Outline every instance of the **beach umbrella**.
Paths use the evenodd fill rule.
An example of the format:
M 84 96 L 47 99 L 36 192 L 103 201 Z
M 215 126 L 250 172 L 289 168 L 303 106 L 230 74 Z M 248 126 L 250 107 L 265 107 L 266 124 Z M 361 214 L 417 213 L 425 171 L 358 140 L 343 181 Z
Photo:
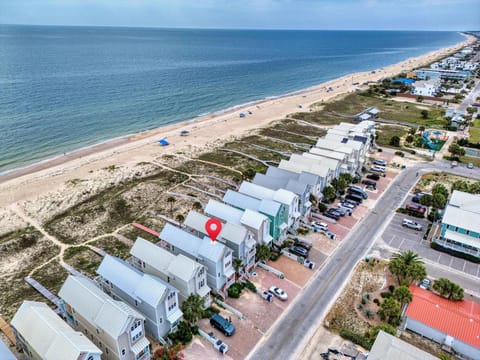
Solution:
M 186 130 L 182 130 L 180 133 L 181 136 L 187 136 L 189 133 L 190 132 Z
M 161 146 L 165 146 L 169 145 L 169 142 L 168 141 L 164 139 L 162 139 L 158 140 L 158 141 Z
M 240 115 L 240 118 L 244 118 L 245 116 L 245 114 L 244 113 L 240 113 L 239 117 Z

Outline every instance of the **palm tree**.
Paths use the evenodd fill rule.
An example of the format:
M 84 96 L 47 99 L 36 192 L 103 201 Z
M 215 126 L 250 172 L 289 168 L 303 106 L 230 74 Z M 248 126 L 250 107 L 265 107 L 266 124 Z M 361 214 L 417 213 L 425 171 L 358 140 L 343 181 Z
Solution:
M 464 295 L 464 290 L 457 284 L 452 282 L 446 278 L 440 278 L 434 281 L 433 289 L 442 296 L 450 300 L 457 301 L 463 299 Z
M 197 294 L 192 294 L 182 303 L 181 308 L 183 315 L 184 319 L 192 325 L 193 325 L 203 316 L 204 312 L 204 302 L 202 298 Z
M 412 300 L 412 295 L 408 287 L 404 286 L 399 286 L 394 290 L 392 295 L 394 299 L 398 301 L 400 303 L 400 307 L 403 308 L 404 305 L 410 303 Z
M 386 298 L 382 303 L 378 312 L 382 320 L 384 320 L 388 322 L 389 323 L 393 323 L 397 320 L 401 313 L 401 309 L 399 304 L 395 299 L 391 298 Z
M 420 280 L 426 276 L 426 270 L 422 260 L 420 256 L 409 250 L 402 253 L 397 253 L 392 256 L 389 266 L 389 269 L 392 274 L 396 276 L 399 284 L 402 285 L 404 284 L 409 285 L 415 280 Z
M 238 276 L 240 270 L 243 266 L 243 263 L 241 259 L 235 258 L 233 261 L 233 265 L 234 269 Z
M 256 260 L 259 261 L 265 261 L 270 259 L 271 253 L 271 248 L 264 244 L 257 244 L 256 247 Z
M 193 206 L 192 204 L 193 209 L 198 210 L 202 209 L 202 204 L 198 201 L 197 201 L 193 203 Z
M 171 204 L 170 205 L 170 215 L 173 216 L 173 205 L 176 201 L 176 200 L 173 196 L 169 196 L 167 199 L 167 203 Z
M 185 218 L 182 214 L 178 214 L 176 217 L 176 220 L 180 223 L 182 223 L 185 219 Z
M 420 256 L 409 249 L 408 251 L 404 252 L 397 253 L 392 256 L 392 259 L 400 258 L 403 263 L 407 266 L 412 265 L 410 264 L 416 263 L 423 264 L 423 261 L 422 261 Z

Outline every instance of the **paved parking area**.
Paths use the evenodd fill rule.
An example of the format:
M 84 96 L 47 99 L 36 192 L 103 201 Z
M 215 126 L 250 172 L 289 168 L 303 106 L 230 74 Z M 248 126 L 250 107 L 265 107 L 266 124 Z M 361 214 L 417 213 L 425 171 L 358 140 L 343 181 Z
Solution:
M 410 217 L 404 214 L 396 214 L 381 236 L 382 240 L 391 247 L 398 249 L 402 251 L 411 250 L 417 253 L 423 258 L 473 276 L 480 278 L 480 264 L 476 264 L 463 259 L 457 258 L 448 254 L 440 252 L 430 248 L 429 241 L 423 239 L 424 231 L 418 231 L 406 228 L 401 225 L 403 219 L 408 218 L 420 223 L 425 230 L 428 223 L 428 219 L 418 219 Z

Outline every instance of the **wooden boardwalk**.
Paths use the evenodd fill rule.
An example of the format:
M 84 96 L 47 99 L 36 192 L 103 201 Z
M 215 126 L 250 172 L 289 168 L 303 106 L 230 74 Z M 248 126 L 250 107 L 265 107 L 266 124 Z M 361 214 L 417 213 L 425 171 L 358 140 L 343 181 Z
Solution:
M 26 277 L 24 280 L 42 295 L 50 301 L 57 306 L 60 304 L 60 299 L 55 295 L 34 279 L 30 277 Z
M 16 341 L 15 336 L 11 327 L 0 315 L 0 330 L 3 332 L 13 345 L 16 345 Z

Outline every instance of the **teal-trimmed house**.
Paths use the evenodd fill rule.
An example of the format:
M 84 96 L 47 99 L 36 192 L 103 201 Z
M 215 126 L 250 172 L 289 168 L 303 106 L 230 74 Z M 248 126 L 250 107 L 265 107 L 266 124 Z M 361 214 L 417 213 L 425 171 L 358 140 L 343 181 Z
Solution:
M 244 210 L 250 209 L 251 210 L 256 211 L 267 216 L 270 220 L 270 227 L 269 232 L 273 239 L 273 242 L 277 245 L 282 245 L 287 236 L 288 222 L 288 209 L 286 205 L 272 200 L 260 200 L 244 194 L 230 190 L 227 191 L 224 196 L 223 201 L 228 204 L 239 209 Z
M 431 240 L 442 246 L 480 258 L 480 195 L 467 193 L 456 190 L 452 194 L 451 198 L 445 210 L 441 224 L 440 234 Z

